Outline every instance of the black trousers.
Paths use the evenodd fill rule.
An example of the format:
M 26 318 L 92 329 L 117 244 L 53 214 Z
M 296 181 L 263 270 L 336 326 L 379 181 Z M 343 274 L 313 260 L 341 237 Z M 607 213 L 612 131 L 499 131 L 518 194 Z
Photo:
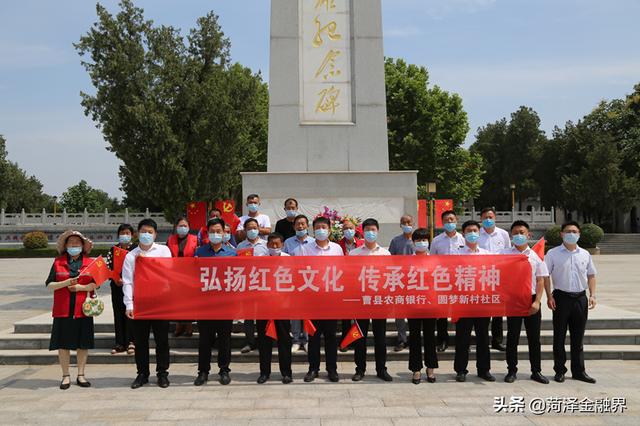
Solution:
M 571 371 L 573 376 L 585 373 L 583 346 L 583 341 L 588 315 L 588 300 L 585 292 L 577 293 L 569 293 L 557 290 L 554 290 L 553 294 L 556 304 L 556 309 L 553 313 L 553 324 L 554 334 L 553 339 L 554 369 L 556 373 L 567 373 L 567 368 L 565 367 L 566 359 L 565 343 L 567 328 L 569 329 L 570 337 L 571 363 Z
M 122 286 L 118 286 L 112 281 L 110 285 L 111 291 L 111 298 L 114 318 L 115 340 L 115 344 L 127 347 L 129 343 L 134 342 L 132 320 L 126 316 L 126 307 L 123 301 L 123 293 Z
M 490 371 L 490 359 L 488 331 L 490 318 L 460 318 L 456 324 L 456 337 L 454 369 L 457 373 L 468 373 L 467 369 L 469 356 L 469 351 L 471 336 L 471 330 L 474 329 L 476 337 L 476 364 L 478 375 Z
M 280 373 L 284 376 L 292 377 L 292 355 L 291 346 L 292 348 L 291 325 L 290 320 L 274 320 L 277 334 L 278 357 Z M 271 368 L 273 341 L 270 337 L 266 335 L 265 331 L 268 321 L 264 320 L 257 320 L 256 325 L 258 333 L 257 347 L 259 351 L 260 373 L 269 376 L 271 373 Z
M 364 374 L 366 370 L 366 363 L 367 341 L 368 333 L 370 324 L 372 324 L 372 329 L 374 337 L 375 349 L 375 354 L 376 372 L 379 373 L 386 371 L 386 319 L 359 319 L 357 321 L 364 337 L 353 342 L 354 348 L 354 359 L 356 366 L 356 372 Z
M 346 319 L 342 319 L 344 320 L 341 320 L 341 342 L 346 337 L 351 327 L 351 320 Z
M 158 375 L 167 374 L 170 362 L 168 334 L 169 334 L 169 321 L 163 320 L 133 320 L 133 326 L 136 345 L 135 356 L 137 369 L 137 373 L 147 377 L 150 375 L 149 360 L 149 344 L 150 332 L 153 331 L 154 339 L 156 347 L 155 351 L 156 357 L 156 371 Z
M 524 317 L 507 317 L 507 335 L 506 356 L 508 371 L 515 373 L 517 372 L 518 357 L 517 348 L 520 336 L 522 324 L 524 322 L 528 343 L 529 359 L 532 373 L 541 372 L 541 345 L 540 340 L 541 318 L 540 309 L 536 314 Z M 536 295 L 532 295 L 532 302 L 536 300 Z
M 436 319 L 430 318 L 428 319 L 408 319 L 409 335 L 409 367 L 410 371 L 415 372 L 420 371 L 423 365 L 422 361 L 423 347 L 424 349 L 424 365 L 428 368 L 438 368 L 438 361 L 436 351 L 436 339 L 435 335 Z
M 502 343 L 504 338 L 503 331 L 503 317 L 492 317 L 491 320 L 491 329 L 492 343 Z
M 246 339 L 245 344 L 254 347 L 256 346 L 255 329 L 255 320 L 244 320 L 243 324 L 243 328 L 245 335 Z
M 437 343 L 439 344 L 444 343 L 448 344 L 449 342 L 448 325 L 448 319 L 446 318 L 441 318 L 437 319 Z
M 337 320 L 312 320 L 313 323 L 316 328 L 316 332 L 313 336 L 309 336 L 308 353 L 309 371 L 319 371 L 320 367 L 320 355 L 321 337 L 324 336 L 326 370 L 329 372 L 337 372 L 337 338 L 336 334 L 337 328 Z
M 218 351 L 217 361 L 220 372 L 230 372 L 231 350 L 231 340 L 232 320 L 197 320 L 199 332 L 198 365 L 198 371 L 201 373 L 210 373 L 212 355 L 211 351 L 214 341 L 217 341 Z

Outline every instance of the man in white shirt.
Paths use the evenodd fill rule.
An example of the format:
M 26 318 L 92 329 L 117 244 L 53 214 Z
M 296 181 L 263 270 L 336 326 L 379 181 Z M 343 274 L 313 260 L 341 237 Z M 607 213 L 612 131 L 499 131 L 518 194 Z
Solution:
M 456 340 L 454 366 L 456 373 L 456 381 L 461 382 L 466 381 L 471 333 L 473 328 L 476 336 L 476 364 L 478 377 L 491 382 L 495 381 L 495 377 L 490 374 L 490 357 L 488 335 L 488 330 L 490 319 L 485 317 L 476 317 L 474 318 L 459 318 L 456 324 Z M 487 255 L 491 254 L 486 250 L 479 247 L 478 245 L 480 225 L 477 221 L 469 220 L 462 225 L 462 233 L 465 239 L 465 246 L 458 250 L 458 254 L 463 255 Z
M 259 226 L 259 237 L 266 242 L 267 237 L 271 231 L 271 224 L 269 216 L 266 215 L 259 212 L 260 198 L 258 194 L 250 194 L 247 198 L 247 204 L 248 214 L 241 217 L 240 222 L 236 230 L 236 240 L 239 241 L 244 239 L 245 224 L 246 220 L 252 218 L 256 220 Z
M 137 369 L 137 376 L 131 385 L 131 389 L 137 389 L 147 383 L 150 374 L 149 365 L 149 343 L 150 331 L 153 330 L 155 344 L 157 381 L 159 387 L 165 388 L 169 386 L 168 371 L 170 362 L 168 337 L 169 329 L 169 320 L 139 320 L 134 318 L 134 279 L 136 258 L 139 256 L 148 257 L 171 258 L 171 253 L 168 247 L 154 242 L 157 235 L 157 223 L 151 219 L 144 219 L 138 223 L 138 231 L 139 245 L 126 255 L 122 270 L 123 292 L 123 299 L 126 309 L 126 316 L 132 319 L 136 346 L 135 357 Z
M 367 340 L 370 322 L 371 323 L 374 336 L 375 348 L 375 357 L 377 377 L 384 381 L 389 382 L 393 380 L 387 371 L 386 362 L 386 319 L 358 319 L 357 321 L 361 331 L 362 331 L 363 337 L 354 342 L 354 359 L 356 366 L 356 371 L 352 378 L 354 382 L 361 381 L 364 377 L 366 370 L 366 364 Z M 362 223 L 365 241 L 364 245 L 349 252 L 349 256 L 391 256 L 390 252 L 378 244 L 377 241 L 379 230 L 379 224 L 377 220 L 369 218 Z
M 549 271 L 551 282 L 545 282 L 545 289 L 549 308 L 553 310 L 553 323 L 554 333 L 553 342 L 555 382 L 564 382 L 566 370 L 566 358 L 565 343 L 567 328 L 569 328 L 571 353 L 571 370 L 573 379 L 591 383 L 597 382 L 585 373 L 583 349 L 583 340 L 589 309 L 593 309 L 596 305 L 596 270 L 589 252 L 577 246 L 580 235 L 580 225 L 575 222 L 569 222 L 562 225 L 561 229 L 562 245 L 549 250 L 545 257 L 545 262 Z M 586 293 L 588 288 L 589 294 L 588 299 Z M 550 291 L 553 284 L 553 292 Z
M 315 334 L 309 338 L 308 352 L 309 370 L 304 379 L 305 382 L 313 382 L 318 376 L 320 365 L 320 350 L 321 336 L 324 336 L 325 347 L 326 367 L 328 373 L 328 377 L 331 382 L 339 382 L 339 377 L 337 370 L 337 320 L 314 320 L 312 321 L 316 329 Z M 331 226 L 330 220 L 324 217 L 318 217 L 313 222 L 313 226 L 315 239 L 314 243 L 301 246 L 292 254 L 295 256 L 343 256 L 342 248 L 337 244 L 329 241 Z
M 430 255 L 448 255 L 457 254 L 460 248 L 465 245 L 464 237 L 456 231 L 457 223 L 457 216 L 454 210 L 443 211 L 441 216 L 445 233 L 444 232 L 436 236 L 431 243 Z M 449 340 L 448 329 L 448 323 L 447 318 L 439 318 L 437 321 L 437 352 L 443 352 L 447 349 Z
M 529 247 L 530 229 L 526 222 L 518 220 L 512 224 L 511 231 L 513 247 L 503 250 L 502 254 L 521 254 L 527 256 L 531 267 L 531 298 L 532 302 L 529 312 L 529 316 L 521 317 L 507 317 L 507 341 L 506 356 L 508 372 L 504 380 L 508 383 L 513 383 L 516 379 L 518 359 L 517 348 L 520 336 L 522 324 L 524 321 L 528 344 L 529 359 L 531 367 L 531 379 L 542 384 L 549 384 L 548 379 L 541 374 L 541 350 L 540 335 L 541 321 L 540 304 L 545 280 L 549 275 L 546 265 L 534 251 Z
M 496 213 L 494 207 L 486 207 L 481 212 L 482 227 L 480 234 L 479 246 L 493 254 L 498 254 L 510 247 L 510 235 L 506 230 L 496 227 L 495 223 L 496 217 Z M 501 351 L 505 351 L 505 347 L 503 344 L 503 317 L 493 317 L 491 322 L 492 348 Z

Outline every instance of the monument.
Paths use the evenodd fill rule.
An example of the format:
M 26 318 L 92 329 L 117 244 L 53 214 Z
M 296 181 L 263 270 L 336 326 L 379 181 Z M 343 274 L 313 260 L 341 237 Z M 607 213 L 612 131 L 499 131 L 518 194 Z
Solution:
M 312 218 L 326 206 L 360 218 L 375 217 L 381 224 L 381 243 L 385 244 L 400 231 L 398 227 L 400 216 L 406 212 L 415 216 L 417 209 L 417 171 L 389 171 L 381 5 L 381 0 L 271 0 L 271 11 L 268 156 L 267 173 L 242 173 L 243 196 L 258 192 L 262 201 L 261 211 L 274 219 L 284 217 L 283 202 L 286 197 L 298 198 L 301 212 Z

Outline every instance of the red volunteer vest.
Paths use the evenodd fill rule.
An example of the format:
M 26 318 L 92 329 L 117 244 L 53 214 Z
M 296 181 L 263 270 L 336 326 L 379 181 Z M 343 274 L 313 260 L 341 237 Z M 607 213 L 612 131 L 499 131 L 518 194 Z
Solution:
M 188 233 L 186 243 L 183 252 L 184 257 L 193 257 L 197 248 L 197 236 Z M 169 248 L 173 257 L 178 257 L 179 251 L 178 236 L 175 234 L 170 236 L 167 242 L 167 245 Z
M 70 307 L 71 293 L 67 287 L 54 291 L 54 296 L 52 314 L 53 318 L 65 318 L 69 316 Z M 55 281 L 63 281 L 69 278 L 70 274 L 68 260 L 68 256 L 65 254 L 54 259 L 54 268 L 56 276 Z M 77 292 L 76 295 L 73 318 L 78 318 L 85 317 L 82 311 L 82 306 L 89 292 Z M 83 255 L 82 260 L 82 269 L 86 267 L 93 261 L 90 257 Z

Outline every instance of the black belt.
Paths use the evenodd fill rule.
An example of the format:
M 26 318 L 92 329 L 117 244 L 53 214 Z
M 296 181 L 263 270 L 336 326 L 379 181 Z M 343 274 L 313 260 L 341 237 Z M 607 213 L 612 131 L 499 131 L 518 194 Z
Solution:
M 568 292 L 556 289 L 553 293 L 556 294 L 562 295 L 571 298 L 578 298 L 586 295 L 586 291 L 576 292 Z

